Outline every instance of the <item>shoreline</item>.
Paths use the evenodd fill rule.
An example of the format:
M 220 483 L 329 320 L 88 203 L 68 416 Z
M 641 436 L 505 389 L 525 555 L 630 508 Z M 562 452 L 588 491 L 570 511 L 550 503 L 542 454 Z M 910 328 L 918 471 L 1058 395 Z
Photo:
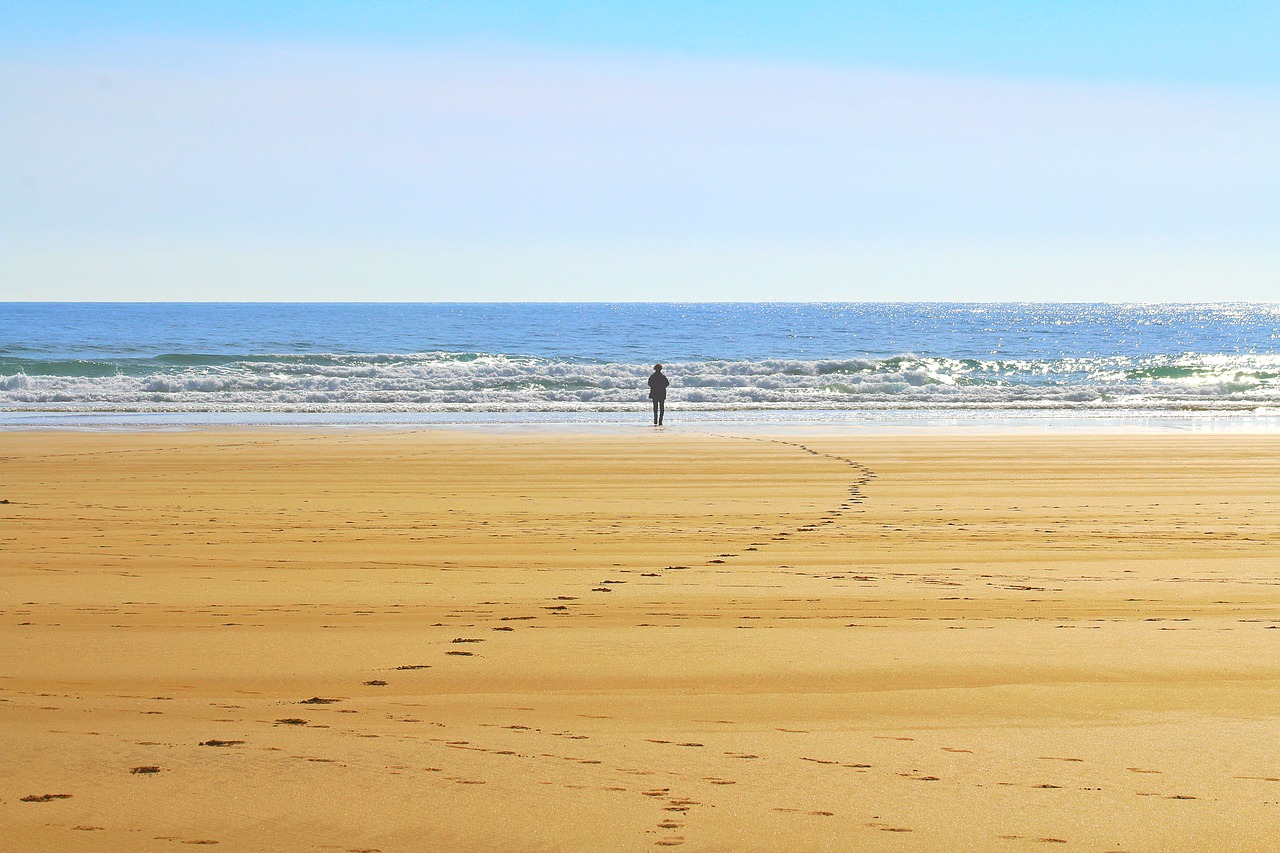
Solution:
M 673 411 L 665 431 L 680 433 L 702 433 L 710 429 L 731 429 L 754 433 L 839 434 L 892 436 L 906 434 L 968 435 L 989 434 L 1280 434 L 1280 412 L 1201 412 L 1085 410 L 1068 412 L 963 410 L 959 411 L 742 410 L 730 411 Z M 60 430 L 94 432 L 256 429 L 334 432 L 353 431 L 410 432 L 424 430 L 461 430 L 628 434 L 639 428 L 652 429 L 647 410 L 634 412 L 384 413 L 274 413 L 266 412 L 118 413 L 0 412 L 0 432 Z

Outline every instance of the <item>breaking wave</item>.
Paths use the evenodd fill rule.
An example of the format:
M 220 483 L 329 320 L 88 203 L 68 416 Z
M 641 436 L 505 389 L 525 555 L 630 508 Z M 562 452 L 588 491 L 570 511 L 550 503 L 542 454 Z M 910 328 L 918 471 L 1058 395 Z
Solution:
M 172 353 L 146 358 L 75 360 L 0 358 L 0 411 L 218 412 L 568 412 L 623 411 L 644 403 L 648 364 L 466 352 L 429 352 L 414 354 L 270 354 L 234 356 Z M 1024 409 L 1249 410 L 1280 405 L 1280 354 L 1120 356 L 1047 359 L 984 359 L 933 357 L 906 353 L 883 358 L 723 360 L 672 362 L 665 369 L 672 381 L 671 405 L 696 410 L 807 409 Z

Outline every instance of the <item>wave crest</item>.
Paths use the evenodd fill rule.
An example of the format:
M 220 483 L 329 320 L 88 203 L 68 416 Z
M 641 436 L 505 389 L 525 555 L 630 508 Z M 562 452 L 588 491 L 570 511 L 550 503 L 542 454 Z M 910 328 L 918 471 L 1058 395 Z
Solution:
M 231 411 L 609 411 L 644 404 L 649 365 L 580 359 L 553 359 L 485 353 L 434 352 L 417 354 L 261 354 L 233 356 L 170 354 L 154 358 L 88 362 L 0 359 L 0 410 Z M 903 353 L 882 358 L 710 360 L 668 364 L 672 404 L 705 409 L 1007 408 L 1012 409 L 1093 406 L 1153 409 L 1188 407 L 1234 409 L 1280 405 L 1280 355 L 1199 355 L 1011 360 L 960 359 Z

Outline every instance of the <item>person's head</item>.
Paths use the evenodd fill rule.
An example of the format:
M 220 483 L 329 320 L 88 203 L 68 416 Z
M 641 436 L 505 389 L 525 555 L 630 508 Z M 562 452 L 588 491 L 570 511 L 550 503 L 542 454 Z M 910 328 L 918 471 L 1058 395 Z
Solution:
M 654 366 L 654 370 L 660 372 L 661 372 L 663 368 L 662 364 L 655 364 Z

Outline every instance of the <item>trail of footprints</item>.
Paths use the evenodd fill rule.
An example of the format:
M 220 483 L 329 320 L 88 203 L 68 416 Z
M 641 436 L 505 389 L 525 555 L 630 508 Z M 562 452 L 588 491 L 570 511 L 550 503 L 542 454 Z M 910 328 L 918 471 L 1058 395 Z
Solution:
M 330 766 L 339 772 L 353 768 L 350 758 L 363 755 L 360 748 L 343 743 L 349 759 L 308 753 L 302 731 L 327 728 L 343 736 L 385 738 L 402 743 L 395 750 L 402 763 L 387 763 L 383 771 L 391 775 L 429 774 L 445 785 L 478 786 L 517 778 L 573 790 L 592 790 L 643 797 L 655 806 L 653 846 L 683 846 L 703 809 L 760 796 L 754 782 L 748 780 L 749 798 L 722 800 L 715 791 L 735 791 L 732 767 L 742 760 L 776 765 L 766 776 L 821 781 L 821 789 L 837 792 L 858 774 L 880 774 L 882 784 L 962 785 L 958 762 L 984 761 L 979 749 L 920 741 L 916 737 L 894 734 L 870 735 L 862 746 L 852 743 L 838 755 L 808 740 L 814 733 L 800 728 L 775 729 L 794 738 L 794 748 L 771 755 L 720 748 L 716 733 L 692 741 L 650 737 L 628 744 L 612 733 L 597 742 L 604 748 L 592 754 L 593 735 L 571 730 L 548 730 L 516 721 L 471 723 L 456 735 L 443 723 L 426 719 L 428 705 L 397 700 L 362 685 L 343 697 L 319 695 L 283 702 L 255 698 L 249 690 L 243 703 L 207 702 L 211 736 L 186 744 L 134 742 L 153 751 L 194 746 L 214 760 L 217 754 L 245 749 L 280 754 L 281 759 Z M 1100 792 L 1126 772 L 1136 781 L 1130 795 L 1174 801 L 1196 801 L 1200 795 L 1178 788 L 1174 778 L 1150 766 L 1104 767 L 1068 753 L 1031 756 L 1022 779 L 994 781 L 997 786 L 1022 787 L 1035 796 L 1056 797 L 1057 791 Z M 915 828 L 883 815 L 849 815 L 838 795 L 821 803 L 778 802 L 764 807 L 777 814 L 803 819 L 855 820 L 868 831 L 909 834 Z M 145 784 L 175 771 L 162 761 L 119 768 Z M 450 752 L 486 756 L 485 760 L 522 762 L 526 765 L 515 774 L 472 761 L 449 761 Z M 73 792 L 39 790 L 19 799 L 52 810 Z M 120 696 L 115 711 L 154 702 L 194 701 L 183 696 Z M 1005 832 L 999 840 L 1057 844 L 1071 841 L 1051 835 L 1024 836 Z M 389 666 L 383 672 L 411 677 L 432 665 L 414 663 Z M 1274 774 L 1235 775 L 1246 785 L 1280 782 Z M 621 747 L 636 766 L 618 766 L 606 758 Z M 483 638 L 463 636 L 441 641 L 441 647 L 474 644 Z M 547 738 L 584 748 L 547 751 Z M 213 844 L 216 839 L 165 837 L 188 844 Z M 300 733 L 286 740 L 265 733 L 271 729 Z M 496 719 L 511 711 L 535 711 L 525 707 L 494 710 Z M 57 697 L 46 695 L 25 697 L 32 702 L 47 702 Z M 603 714 L 579 714 L 585 720 L 613 719 Z M 631 777 L 662 781 L 636 786 Z M 374 768 L 366 763 L 354 765 L 363 774 Z M 10 693 L 3 701 L 20 701 L 23 695 Z M 517 741 L 531 735 L 531 744 L 523 749 Z M 697 760 L 684 758 L 688 750 L 697 751 Z M 103 830 L 98 825 L 69 828 Z M 730 720 L 692 721 L 731 724 Z M 486 728 L 500 737 L 484 737 Z
M 522 772 L 532 779 L 537 766 L 574 766 L 580 774 L 558 784 L 567 789 L 597 789 L 620 794 L 634 791 L 620 776 L 679 778 L 680 784 L 654 785 L 635 792 L 653 802 L 661 813 L 654 824 L 655 846 L 667 847 L 684 845 L 689 823 L 707 803 L 686 792 L 704 784 L 708 792 L 736 785 L 738 781 L 719 774 L 692 777 L 681 769 L 690 766 L 676 757 L 685 750 L 708 750 L 706 742 L 645 738 L 648 749 L 677 751 L 658 755 L 652 769 L 608 767 L 602 758 L 481 744 L 457 737 L 393 733 L 384 727 L 351 725 L 380 704 L 381 688 L 405 686 L 401 680 L 445 664 L 444 659 L 431 663 L 412 661 L 391 666 L 362 682 L 359 696 L 330 697 L 318 695 L 289 703 L 306 708 L 307 717 L 288 714 L 257 721 L 279 730 L 327 729 L 359 738 L 396 738 L 419 743 L 414 764 L 390 764 L 385 771 L 395 775 L 416 772 L 435 775 L 445 783 L 483 786 L 489 781 L 470 772 L 449 771 L 448 751 L 482 754 L 500 760 L 534 762 L 536 766 Z M 844 456 L 817 451 L 801 443 L 776 439 L 732 436 L 737 439 L 779 444 L 846 465 L 855 473 L 844 500 L 814 521 L 779 530 L 766 540 L 753 542 L 743 550 L 751 552 L 837 522 L 864 501 L 863 490 L 876 476 L 864 465 Z M 879 768 L 870 761 L 814 754 L 771 758 L 748 752 L 717 750 L 727 764 L 743 761 L 796 761 L 791 776 L 804 770 L 815 774 L 891 773 L 906 783 L 945 783 L 944 777 L 904 766 Z M 351 766 L 339 758 L 311 755 L 273 745 L 264 746 L 249 734 L 238 737 L 209 737 L 197 744 L 211 752 L 245 748 L 287 753 L 290 759 L 342 769 Z M 466 625 L 434 626 L 479 629 L 478 622 L 505 637 L 522 628 L 538 628 L 539 615 L 510 615 L 497 617 L 498 625 L 486 624 L 497 612 L 462 608 L 449 614 L 453 618 L 473 620 Z M 505 731 L 512 737 L 527 733 L 552 737 L 568 742 L 590 741 L 590 735 L 568 731 L 546 731 L 516 722 L 475 724 Z M 441 643 L 442 657 L 483 659 L 479 649 L 488 638 L 461 634 Z M 565 594 L 542 606 L 543 618 L 569 615 L 583 603 L 579 596 Z M 781 804 L 771 807 L 772 812 L 810 818 L 839 817 L 833 809 Z M 387 724 L 449 728 L 443 723 L 426 720 L 412 713 L 384 713 L 379 716 Z M 911 833 L 913 828 L 874 815 L 862 823 L 867 829 L 889 833 Z M 1061 778 L 1036 782 L 997 782 L 1003 786 L 1020 785 L 1047 793 L 1069 786 Z M 124 769 L 141 779 L 160 777 L 169 770 L 162 764 L 144 764 Z M 69 793 L 41 793 L 21 797 L 23 803 L 52 803 L 72 797 Z M 1182 791 L 1142 791 L 1137 796 L 1193 801 L 1197 797 Z M 1000 839 L 1066 844 L 1065 838 L 1000 835 Z M 606 594 L 627 581 L 611 578 L 599 581 L 590 592 Z M 1084 760 L 1074 757 L 1040 756 L 1040 761 L 1081 764 Z M 974 755 L 972 749 L 944 746 L 938 749 L 953 756 Z M 181 839 L 175 836 L 164 838 L 186 844 L 217 844 L 213 839 Z M 740 555 L 729 551 L 707 561 L 718 566 Z M 1159 775 L 1159 770 L 1129 766 L 1129 773 Z M 1276 783 L 1280 778 L 1260 775 L 1235 778 Z M 244 725 L 245 719 L 217 717 L 209 721 Z M 209 703 L 223 713 L 243 706 Z M 883 740 L 912 741 L 908 736 L 875 736 Z M 315 720 L 315 714 L 333 714 L 328 723 Z M 1101 787 L 1074 785 L 1082 791 L 1100 791 Z M 799 729 L 777 729 L 800 735 L 809 733 Z M 661 577 L 661 572 L 643 572 L 642 577 Z M 153 701 L 171 700 L 175 697 L 145 697 Z M 164 712 L 147 708 L 138 713 L 159 714 Z M 101 830 L 96 826 L 75 826 L 81 830 Z M 608 719 L 602 715 L 579 715 L 591 719 Z M 669 566 L 667 570 L 684 570 L 689 566 Z M 139 746 L 175 746 L 140 742 Z M 553 785 L 557 782 L 544 779 L 538 784 Z M 480 606 L 495 606 L 498 602 L 481 602 Z
M 802 443 L 782 439 L 714 434 L 722 438 L 774 444 L 794 448 L 808 455 L 837 461 L 849 467 L 855 475 L 847 490 L 847 495 L 838 506 L 825 512 L 815 521 L 779 530 L 766 541 L 753 542 L 745 547 L 744 551 L 756 551 L 772 542 L 785 541 L 795 535 L 815 531 L 823 526 L 836 523 L 846 514 L 854 510 L 856 506 L 864 502 L 863 490 L 876 476 L 869 468 L 853 459 L 833 453 L 815 450 Z M 722 553 L 715 558 L 708 560 L 708 564 L 725 564 L 728 559 L 740 556 L 736 553 Z

